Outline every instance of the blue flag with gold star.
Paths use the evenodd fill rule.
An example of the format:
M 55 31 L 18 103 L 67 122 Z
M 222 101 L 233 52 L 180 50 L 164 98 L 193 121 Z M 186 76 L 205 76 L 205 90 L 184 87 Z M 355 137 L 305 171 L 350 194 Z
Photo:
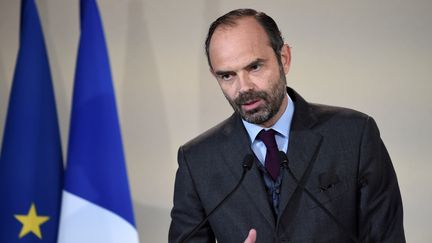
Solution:
M 54 243 L 57 239 L 63 172 L 62 158 L 59 129 L 58 125 L 53 88 L 46 49 L 39 18 L 34 0 L 22 0 L 21 11 L 19 48 L 10 96 L 0 158 L 0 243 L 27 243 L 31 242 L 46 243 Z

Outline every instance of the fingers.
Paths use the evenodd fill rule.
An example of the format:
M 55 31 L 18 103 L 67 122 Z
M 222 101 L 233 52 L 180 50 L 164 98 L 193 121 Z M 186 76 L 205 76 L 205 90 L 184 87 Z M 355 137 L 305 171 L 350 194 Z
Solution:
M 257 233 L 255 229 L 251 229 L 249 232 L 247 237 L 245 241 L 243 242 L 246 243 L 255 243 L 256 241 L 256 237 Z

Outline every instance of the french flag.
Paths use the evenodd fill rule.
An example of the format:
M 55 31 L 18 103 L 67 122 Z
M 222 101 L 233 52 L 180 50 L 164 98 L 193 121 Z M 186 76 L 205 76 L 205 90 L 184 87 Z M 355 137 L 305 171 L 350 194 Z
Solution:
M 80 0 L 80 7 L 81 33 L 76 68 L 69 137 L 68 151 L 59 230 L 58 243 L 134 243 L 139 242 L 134 219 L 131 199 L 128 182 L 120 129 L 116 107 L 114 90 L 111 75 L 108 54 L 101 19 L 95 0 Z

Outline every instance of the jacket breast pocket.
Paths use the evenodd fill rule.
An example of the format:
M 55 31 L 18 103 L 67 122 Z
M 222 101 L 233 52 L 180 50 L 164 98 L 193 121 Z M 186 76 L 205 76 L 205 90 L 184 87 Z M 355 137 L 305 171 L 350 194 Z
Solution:
M 323 172 L 318 175 L 318 177 L 312 179 L 312 183 L 306 185 L 307 188 L 316 199 L 322 204 L 326 204 L 335 200 L 339 198 L 347 191 L 348 187 L 347 182 L 342 177 L 338 175 L 333 172 Z M 319 206 L 313 199 L 309 198 L 308 203 L 308 208 L 314 208 Z

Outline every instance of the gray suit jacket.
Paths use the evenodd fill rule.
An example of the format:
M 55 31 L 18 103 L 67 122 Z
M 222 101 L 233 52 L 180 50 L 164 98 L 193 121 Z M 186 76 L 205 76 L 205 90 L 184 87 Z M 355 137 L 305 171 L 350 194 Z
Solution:
M 374 120 L 369 116 L 352 110 L 308 103 L 293 90 L 288 87 L 288 92 L 295 105 L 295 111 L 291 127 L 288 152 L 289 166 L 297 178 L 304 181 L 306 188 L 353 234 L 364 242 L 383 242 L 394 243 L 405 242 L 403 223 L 402 203 L 395 172 Z M 247 174 L 239 190 L 210 217 L 208 222 L 189 242 L 215 242 L 215 238 L 221 243 L 229 242 L 238 243 L 243 242 L 251 228 L 257 229 L 257 242 L 263 243 L 276 242 L 311 242 L 346 243 L 352 241 L 324 211 L 299 188 L 293 178 L 286 173 L 283 177 L 280 198 L 280 216 L 276 217 L 268 200 L 262 176 L 258 167 L 256 163 Z M 234 187 L 242 174 L 242 163 L 245 156 L 253 153 L 250 147 L 250 140 L 238 114 L 233 114 L 230 118 L 182 146 L 178 153 L 179 167 L 176 176 L 174 196 L 174 204 L 171 214 L 172 220 L 169 233 L 169 242 L 177 242 L 190 232 Z

